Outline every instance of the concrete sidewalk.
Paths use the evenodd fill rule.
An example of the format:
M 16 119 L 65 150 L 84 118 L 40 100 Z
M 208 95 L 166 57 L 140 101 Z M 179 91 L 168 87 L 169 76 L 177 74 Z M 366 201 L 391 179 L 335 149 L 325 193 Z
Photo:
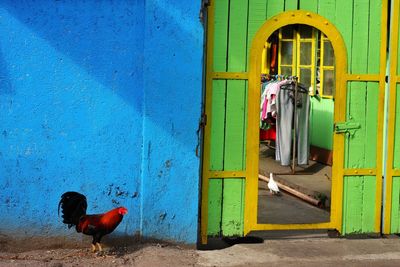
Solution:
M 200 266 L 308 266 L 400 266 L 400 239 L 396 238 L 362 239 L 326 238 L 317 237 L 311 238 L 265 240 L 260 244 L 237 244 L 221 250 L 203 251 L 198 252 L 199 256 L 197 264 Z

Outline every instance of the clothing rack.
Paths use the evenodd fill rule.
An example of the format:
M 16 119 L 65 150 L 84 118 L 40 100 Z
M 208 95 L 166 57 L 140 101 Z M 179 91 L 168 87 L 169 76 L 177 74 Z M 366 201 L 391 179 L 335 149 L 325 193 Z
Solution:
M 298 97 L 298 93 L 307 93 L 309 92 L 305 89 L 307 88 L 300 87 L 300 91 L 299 89 L 298 78 L 297 76 L 292 76 L 277 74 L 262 74 L 262 79 L 261 77 L 262 82 L 274 79 L 275 80 L 281 80 L 285 79 L 290 80 L 294 82 L 294 107 L 293 116 L 294 122 L 293 124 L 294 128 L 292 142 L 292 156 L 291 173 L 292 175 L 296 174 L 296 169 L 295 171 L 296 164 L 296 160 L 295 162 L 297 149 L 296 143 L 297 135 L 298 124 L 297 126 L 297 104 L 296 102 Z M 287 89 L 282 89 L 285 90 Z

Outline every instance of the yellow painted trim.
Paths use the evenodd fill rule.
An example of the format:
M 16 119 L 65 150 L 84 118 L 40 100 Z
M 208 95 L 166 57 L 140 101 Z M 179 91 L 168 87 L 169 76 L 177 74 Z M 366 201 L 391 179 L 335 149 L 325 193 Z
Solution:
M 346 99 L 346 92 L 345 94 L 346 82 L 344 76 L 347 70 L 347 54 L 345 45 L 340 33 L 327 19 L 317 14 L 306 11 L 288 11 L 280 14 L 266 21 L 256 34 L 252 42 L 250 53 L 249 62 L 250 69 L 249 74 L 248 117 L 246 156 L 247 175 L 246 184 L 244 234 L 256 229 L 268 230 L 272 227 L 286 229 L 288 225 L 281 225 L 257 224 L 257 218 L 258 186 L 258 154 L 259 150 L 258 139 L 259 139 L 258 122 L 259 105 L 255 105 L 259 99 L 260 91 L 259 81 L 260 75 L 261 56 L 264 45 L 265 39 L 275 31 L 284 26 L 292 24 L 305 24 L 317 28 L 325 34 L 331 42 L 335 53 L 336 67 L 336 75 L 335 106 L 334 121 L 345 121 Z M 343 181 L 344 135 L 335 134 L 334 137 L 334 147 L 332 187 L 332 196 L 331 216 L 330 223 L 311 224 L 312 229 L 319 228 L 334 228 L 341 231 L 342 223 L 342 201 Z M 305 229 L 306 226 L 296 225 L 297 229 Z
M 210 153 L 211 121 L 212 85 L 213 55 L 214 33 L 214 19 L 215 11 L 214 1 L 210 1 L 210 4 L 207 9 L 207 15 L 208 19 L 207 24 L 207 32 L 206 41 L 207 45 L 206 58 L 206 81 L 205 104 L 205 112 L 208 117 L 207 122 L 205 126 L 204 132 L 203 151 L 201 194 L 201 211 L 200 229 L 201 243 L 206 245 L 207 241 L 208 211 L 208 202 L 209 180 L 205 174 L 209 171 L 210 167 Z
M 396 79 L 396 83 L 400 83 L 400 76 L 397 76 Z
M 377 174 L 377 170 L 375 169 L 344 169 L 343 172 L 344 175 L 347 176 L 375 176 Z
M 325 48 L 324 43 L 325 39 L 326 39 L 324 34 L 321 34 L 320 47 L 320 84 L 320 92 L 321 96 L 324 96 L 324 55 L 325 51 L 324 46 Z M 313 89 L 316 90 L 316 89 L 317 88 Z M 331 96 L 332 98 L 334 97 L 332 96 Z
M 305 224 L 256 224 L 253 230 L 257 231 L 268 230 L 296 230 L 317 229 L 332 229 L 336 228 L 334 224 L 329 222 L 325 223 Z
M 391 171 L 393 177 L 395 176 L 397 176 L 395 177 L 400 176 L 400 170 L 399 169 L 395 169 Z
M 391 28 L 390 30 L 391 34 L 389 47 L 390 53 L 389 66 L 389 101 L 388 124 L 388 135 L 387 142 L 388 152 L 386 166 L 387 173 L 386 174 L 386 185 L 385 190 L 386 196 L 384 208 L 384 215 L 383 234 L 390 234 L 391 222 L 391 215 L 392 193 L 392 189 L 393 171 L 392 173 L 394 154 L 394 137 L 396 101 L 396 84 L 398 79 L 397 74 L 398 43 L 399 35 L 399 14 L 400 4 L 399 0 L 393 0 L 391 10 L 392 10 L 391 19 Z
M 247 80 L 248 78 L 248 73 L 244 72 L 212 72 L 211 75 L 212 79 L 223 79 L 240 80 Z
M 347 74 L 345 77 L 346 80 L 351 81 L 366 81 L 379 82 L 381 79 L 381 75 L 377 74 Z M 382 72 L 385 73 L 385 71 Z
M 209 178 L 243 178 L 246 176 L 246 172 L 244 171 L 208 171 L 205 175 Z

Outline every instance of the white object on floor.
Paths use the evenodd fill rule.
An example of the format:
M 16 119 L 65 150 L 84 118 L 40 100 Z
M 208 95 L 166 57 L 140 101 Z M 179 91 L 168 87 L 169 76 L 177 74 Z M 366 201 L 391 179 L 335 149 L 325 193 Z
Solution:
M 268 187 L 271 193 L 276 194 L 280 193 L 279 192 L 279 188 L 275 181 L 274 181 L 272 173 L 270 173 L 270 179 L 269 177 Z

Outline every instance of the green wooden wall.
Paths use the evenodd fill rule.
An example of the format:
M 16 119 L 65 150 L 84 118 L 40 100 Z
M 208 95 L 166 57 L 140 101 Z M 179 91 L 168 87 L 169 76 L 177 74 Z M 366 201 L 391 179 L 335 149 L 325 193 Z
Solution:
M 251 41 L 257 31 L 266 20 L 283 11 L 300 9 L 315 12 L 325 17 L 333 23 L 342 34 L 347 48 L 349 72 L 355 74 L 379 74 L 379 56 L 381 21 L 381 0 L 213 0 L 215 3 L 213 65 L 213 72 L 246 72 Z M 223 80 L 213 80 L 212 99 L 212 116 L 210 170 L 245 170 L 245 131 L 247 112 L 247 83 L 243 81 Z M 373 82 L 348 82 L 347 120 L 361 123 L 361 129 L 353 136 L 346 139 L 345 156 L 345 166 L 349 168 L 367 168 L 376 166 L 376 156 L 377 132 L 376 128 L 378 97 L 378 84 Z M 209 184 L 209 208 L 208 235 L 243 235 L 244 188 L 245 179 L 212 179 Z M 346 176 L 344 182 L 343 233 L 372 232 L 374 219 L 375 176 Z

